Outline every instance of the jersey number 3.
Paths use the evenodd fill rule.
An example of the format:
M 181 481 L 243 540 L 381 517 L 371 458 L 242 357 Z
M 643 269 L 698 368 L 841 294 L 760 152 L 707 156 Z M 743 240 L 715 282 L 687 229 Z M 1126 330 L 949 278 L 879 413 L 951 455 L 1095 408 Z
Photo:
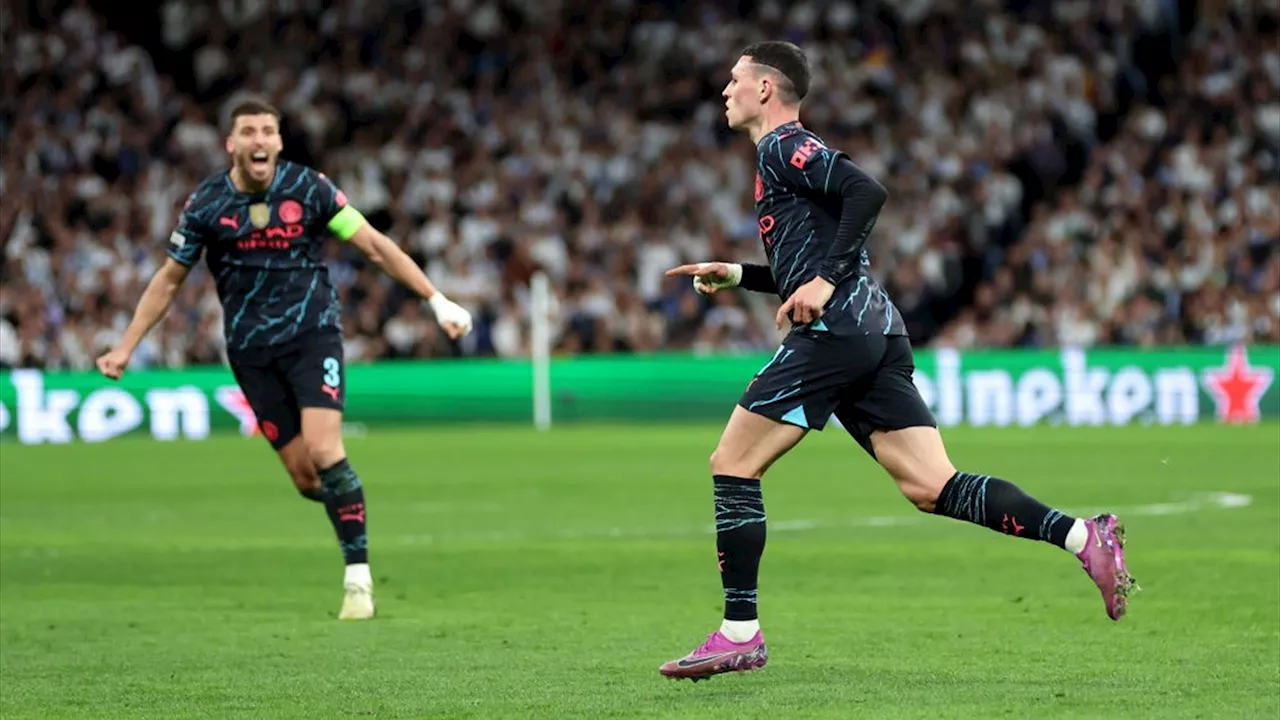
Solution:
M 340 363 L 335 357 L 326 357 L 323 362 L 323 366 L 325 373 L 323 380 L 325 384 L 331 387 L 339 387 L 341 383 L 340 367 Z

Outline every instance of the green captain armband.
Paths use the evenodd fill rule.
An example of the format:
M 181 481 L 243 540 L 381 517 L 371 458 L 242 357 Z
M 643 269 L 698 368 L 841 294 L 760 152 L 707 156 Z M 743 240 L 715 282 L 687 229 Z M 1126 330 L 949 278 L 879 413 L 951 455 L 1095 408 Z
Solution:
M 363 215 L 353 207 L 348 205 L 332 217 L 327 224 L 328 229 L 343 241 L 349 240 L 360 228 L 366 221 Z

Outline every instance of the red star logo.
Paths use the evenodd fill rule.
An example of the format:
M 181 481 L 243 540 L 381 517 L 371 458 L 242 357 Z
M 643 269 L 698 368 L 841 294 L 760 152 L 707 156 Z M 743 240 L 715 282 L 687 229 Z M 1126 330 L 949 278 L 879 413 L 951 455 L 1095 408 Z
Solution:
M 1223 423 L 1256 423 L 1260 418 L 1260 401 L 1273 380 L 1273 371 L 1267 367 L 1251 367 L 1244 346 L 1236 345 L 1229 350 L 1224 368 L 1206 368 L 1202 373 L 1203 382 L 1215 400 L 1217 418 Z

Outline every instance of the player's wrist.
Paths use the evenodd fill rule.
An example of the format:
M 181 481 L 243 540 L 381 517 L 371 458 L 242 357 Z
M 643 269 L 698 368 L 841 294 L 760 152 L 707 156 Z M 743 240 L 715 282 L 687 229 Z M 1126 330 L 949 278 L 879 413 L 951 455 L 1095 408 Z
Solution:
M 126 334 L 115 346 L 114 351 L 118 353 L 123 353 L 126 358 L 131 358 L 141 343 L 142 338 L 135 338 Z
M 834 288 L 838 286 L 840 282 L 844 279 L 841 273 L 826 267 L 820 269 L 816 276 L 816 279 L 822 280 Z
M 702 277 L 705 282 L 718 288 L 731 287 L 735 287 L 740 284 L 743 272 L 743 268 L 741 264 L 721 262 L 719 263 L 699 263 L 699 269 L 704 270 L 713 265 L 718 264 L 724 267 L 725 271 L 723 275 L 715 274 L 710 274 Z
M 429 306 L 434 310 L 438 310 L 444 306 L 452 302 L 445 296 L 443 292 L 436 290 L 426 301 Z

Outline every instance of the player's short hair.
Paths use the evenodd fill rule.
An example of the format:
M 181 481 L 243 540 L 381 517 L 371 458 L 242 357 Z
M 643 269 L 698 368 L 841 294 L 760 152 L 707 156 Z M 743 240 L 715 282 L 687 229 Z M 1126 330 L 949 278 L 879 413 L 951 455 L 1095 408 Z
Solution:
M 234 128 L 236 120 L 239 116 L 252 115 L 261 115 L 265 114 L 274 116 L 278 123 L 281 116 L 279 111 L 269 103 L 259 98 L 248 98 L 237 103 L 231 110 L 226 120 L 226 131 L 229 135 Z
M 779 41 L 766 41 L 749 45 L 741 52 L 741 56 L 752 58 L 752 62 L 773 69 L 783 80 L 779 85 L 784 101 L 797 104 L 806 97 L 810 87 L 811 74 L 807 56 L 798 46 L 789 42 Z

